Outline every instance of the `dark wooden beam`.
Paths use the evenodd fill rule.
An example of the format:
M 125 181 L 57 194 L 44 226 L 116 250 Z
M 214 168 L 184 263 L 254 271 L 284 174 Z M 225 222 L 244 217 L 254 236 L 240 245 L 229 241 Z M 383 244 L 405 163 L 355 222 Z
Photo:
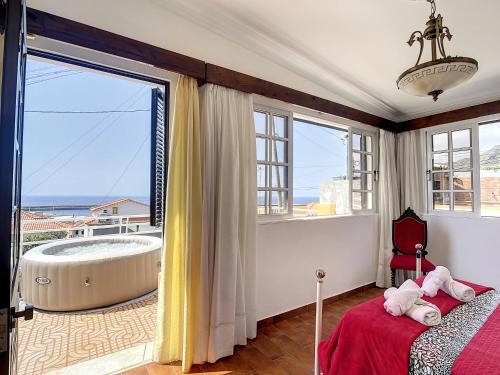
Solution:
M 388 130 L 395 131 L 397 124 L 389 120 L 334 102 L 309 94 L 258 78 L 215 65 L 208 63 L 206 65 L 206 82 L 215 84 L 235 89 L 244 92 L 257 94 L 323 112 L 374 126 Z
M 205 65 L 204 61 L 193 58 L 152 45 L 129 38 L 71 20 L 34 9 L 28 7 L 27 14 L 27 20 L 28 32 L 34 34 L 94 50 L 149 64 L 159 68 L 190 76 L 199 79 L 205 79 Z
M 500 100 L 482 104 L 459 109 L 424 117 L 419 118 L 399 123 L 398 126 L 400 132 L 425 128 L 458 121 L 471 119 L 494 114 L 500 114 Z

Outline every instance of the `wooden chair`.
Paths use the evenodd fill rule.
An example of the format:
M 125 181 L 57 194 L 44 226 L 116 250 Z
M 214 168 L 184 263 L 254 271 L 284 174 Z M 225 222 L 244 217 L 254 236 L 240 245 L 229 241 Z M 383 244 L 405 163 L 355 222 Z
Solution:
M 418 249 L 422 251 L 421 268 L 422 272 L 425 274 L 435 269 L 435 265 L 426 259 L 427 251 L 425 250 L 427 245 L 427 222 L 418 217 L 409 206 L 400 217 L 392 222 L 393 257 L 390 264 L 391 272 L 391 278 L 392 286 L 396 286 L 395 284 L 396 270 L 403 270 L 416 271 L 416 254 Z

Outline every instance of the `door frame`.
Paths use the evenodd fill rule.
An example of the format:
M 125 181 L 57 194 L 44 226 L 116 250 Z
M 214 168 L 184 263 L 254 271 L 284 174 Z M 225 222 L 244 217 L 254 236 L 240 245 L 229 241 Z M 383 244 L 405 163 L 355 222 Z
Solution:
M 19 260 L 12 252 L 13 216 L 14 212 L 13 207 L 14 200 L 13 190 L 15 166 L 15 154 L 16 130 L 19 113 L 18 82 L 18 71 L 20 59 L 20 47 L 24 0 L 8 0 L 5 11 L 4 52 L 2 70 L 2 93 L 15 93 L 11 95 L 1 95 L 0 114 L 0 175 L 2 179 L 0 186 L 0 331 L 0 374 L 8 374 L 11 370 L 11 358 L 16 354 L 11 351 L 11 345 L 16 345 L 15 332 L 11 335 L 11 330 L 16 327 L 11 324 L 14 317 L 11 308 L 13 300 L 17 298 L 16 294 Z

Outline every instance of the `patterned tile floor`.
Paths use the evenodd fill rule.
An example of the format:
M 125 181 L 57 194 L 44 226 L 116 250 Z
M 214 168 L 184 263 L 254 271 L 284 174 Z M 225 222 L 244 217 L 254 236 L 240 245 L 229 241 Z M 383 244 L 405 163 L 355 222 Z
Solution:
M 18 375 L 32 375 L 45 374 L 51 371 L 86 361 L 152 341 L 156 319 L 157 297 L 153 295 L 126 305 L 112 308 L 104 311 L 75 314 L 51 314 L 36 312 L 32 321 L 19 321 Z

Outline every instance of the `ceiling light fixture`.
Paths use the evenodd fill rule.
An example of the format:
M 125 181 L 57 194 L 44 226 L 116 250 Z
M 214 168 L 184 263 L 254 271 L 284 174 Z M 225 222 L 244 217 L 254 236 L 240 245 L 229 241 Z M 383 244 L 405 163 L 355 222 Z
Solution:
M 455 56 L 457 57 L 446 56 L 444 45 L 445 37 L 449 42 L 453 36 L 447 26 L 443 26 L 443 18 L 440 13 L 435 17 L 436 7 L 435 0 L 427 0 L 431 5 L 431 14 L 426 24 L 426 28 L 423 33 L 419 30 L 412 33 L 408 42 L 411 48 L 415 41 L 420 42 L 420 52 L 415 66 L 402 73 L 397 80 L 397 84 L 398 88 L 409 94 L 417 96 L 432 96 L 435 102 L 441 93 L 469 80 L 478 70 L 478 62 L 472 58 Z M 420 61 L 424 48 L 424 40 L 429 40 L 431 46 L 432 60 L 421 64 Z M 438 52 L 440 56 L 438 59 Z

